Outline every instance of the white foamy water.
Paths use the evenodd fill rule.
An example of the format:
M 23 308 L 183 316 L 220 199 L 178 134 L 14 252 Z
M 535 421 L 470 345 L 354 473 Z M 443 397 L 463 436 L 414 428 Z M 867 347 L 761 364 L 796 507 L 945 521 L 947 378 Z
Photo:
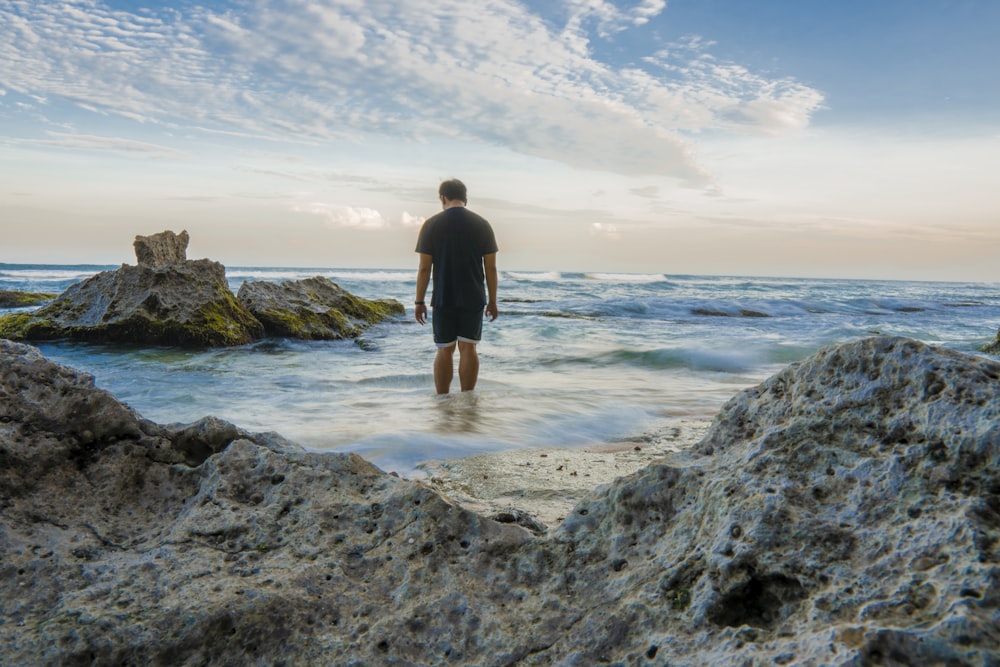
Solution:
M 316 450 L 356 451 L 386 469 L 414 475 L 419 461 L 525 447 L 574 447 L 643 437 L 682 417 L 711 417 L 729 397 L 823 346 L 878 334 L 902 335 L 972 353 L 995 336 L 1000 323 L 1000 285 L 993 283 L 942 283 L 541 272 L 501 272 L 501 318 L 484 326 L 480 383 L 475 394 L 438 397 L 433 392 L 431 369 L 434 352 L 430 329 L 412 321 L 414 271 L 229 267 L 226 273 L 235 292 L 244 280 L 289 280 L 324 275 L 360 297 L 397 299 L 408 306 L 407 315 L 368 330 L 363 337 L 376 348 L 368 351 L 350 341 L 303 341 L 271 339 L 236 348 L 201 350 L 88 345 L 63 341 L 38 345 L 49 358 L 94 374 L 97 383 L 153 421 L 182 424 L 212 414 L 254 431 L 271 430 Z M 56 292 L 107 267 L 0 265 L 0 288 Z

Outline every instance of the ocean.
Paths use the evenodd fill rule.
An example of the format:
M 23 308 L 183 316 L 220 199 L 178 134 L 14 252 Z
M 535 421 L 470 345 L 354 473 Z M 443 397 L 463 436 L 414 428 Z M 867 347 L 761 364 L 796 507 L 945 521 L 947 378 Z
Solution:
M 312 450 L 357 452 L 386 471 L 419 478 L 421 462 L 532 447 L 574 448 L 651 439 L 681 419 L 710 419 L 731 396 L 826 345 L 881 334 L 906 336 L 936 345 L 974 353 L 995 336 L 1000 325 L 1000 284 L 641 274 L 502 271 L 499 284 L 500 318 L 484 324 L 479 385 L 474 393 L 456 393 L 442 398 L 434 394 L 431 367 L 435 351 L 429 324 L 421 328 L 412 317 L 415 270 L 227 267 L 227 276 L 234 293 L 245 280 L 284 281 L 323 275 L 362 298 L 395 298 L 407 306 L 407 315 L 371 328 L 364 335 L 365 343 L 267 339 L 242 347 L 203 350 L 58 342 L 36 344 L 49 359 L 93 374 L 96 383 L 147 418 L 160 423 L 188 423 L 211 414 L 251 431 L 274 431 Z M 0 289 L 61 293 L 70 285 L 113 266 L 0 264 Z

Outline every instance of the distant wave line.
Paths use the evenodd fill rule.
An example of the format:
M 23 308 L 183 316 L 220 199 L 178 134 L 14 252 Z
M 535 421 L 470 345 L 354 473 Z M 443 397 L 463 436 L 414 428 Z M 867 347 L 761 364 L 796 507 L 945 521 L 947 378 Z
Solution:
M 584 273 L 584 278 L 592 280 L 620 282 L 662 282 L 668 280 L 664 274 L 642 274 L 620 273 Z
M 41 269 L 25 269 L 23 270 L 0 270 L 0 278 L 17 279 L 26 279 L 38 282 L 59 282 L 67 280 L 88 278 L 105 269 L 89 270 L 63 270 Z
M 321 277 L 333 280 L 345 280 L 377 282 L 412 281 L 415 277 L 415 271 L 370 270 L 313 269 L 277 268 L 273 269 L 250 267 L 228 267 L 226 272 L 229 279 L 282 280 L 301 280 L 316 277 Z
M 556 271 L 544 272 L 526 272 L 504 271 L 503 274 L 504 276 L 514 280 L 535 281 L 558 281 L 562 279 L 562 274 Z

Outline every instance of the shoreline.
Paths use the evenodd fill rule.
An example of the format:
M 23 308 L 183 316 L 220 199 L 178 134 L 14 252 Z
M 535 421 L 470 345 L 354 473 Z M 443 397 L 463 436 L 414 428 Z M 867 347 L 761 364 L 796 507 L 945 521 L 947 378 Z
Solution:
M 643 468 L 670 453 L 690 448 L 702 439 L 715 417 L 686 417 L 672 419 L 655 431 L 638 438 L 577 448 L 534 448 L 473 455 L 461 458 L 426 461 L 416 467 L 427 476 L 414 480 L 425 484 L 464 508 L 482 515 L 494 515 L 505 510 L 514 509 L 529 514 L 550 529 L 557 527 L 577 503 L 599 487 Z

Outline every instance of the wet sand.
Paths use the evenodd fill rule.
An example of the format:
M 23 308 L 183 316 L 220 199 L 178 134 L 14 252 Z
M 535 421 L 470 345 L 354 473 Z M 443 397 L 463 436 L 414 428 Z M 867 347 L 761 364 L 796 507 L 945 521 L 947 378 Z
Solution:
M 418 467 L 428 476 L 424 482 L 467 509 L 486 515 L 512 508 L 530 514 L 549 528 L 557 526 L 578 502 L 596 488 L 617 478 L 633 473 L 670 452 L 685 449 L 700 441 L 711 423 L 711 419 L 674 419 L 662 428 L 637 439 L 574 449 L 553 448 L 528 449 L 424 463 Z

